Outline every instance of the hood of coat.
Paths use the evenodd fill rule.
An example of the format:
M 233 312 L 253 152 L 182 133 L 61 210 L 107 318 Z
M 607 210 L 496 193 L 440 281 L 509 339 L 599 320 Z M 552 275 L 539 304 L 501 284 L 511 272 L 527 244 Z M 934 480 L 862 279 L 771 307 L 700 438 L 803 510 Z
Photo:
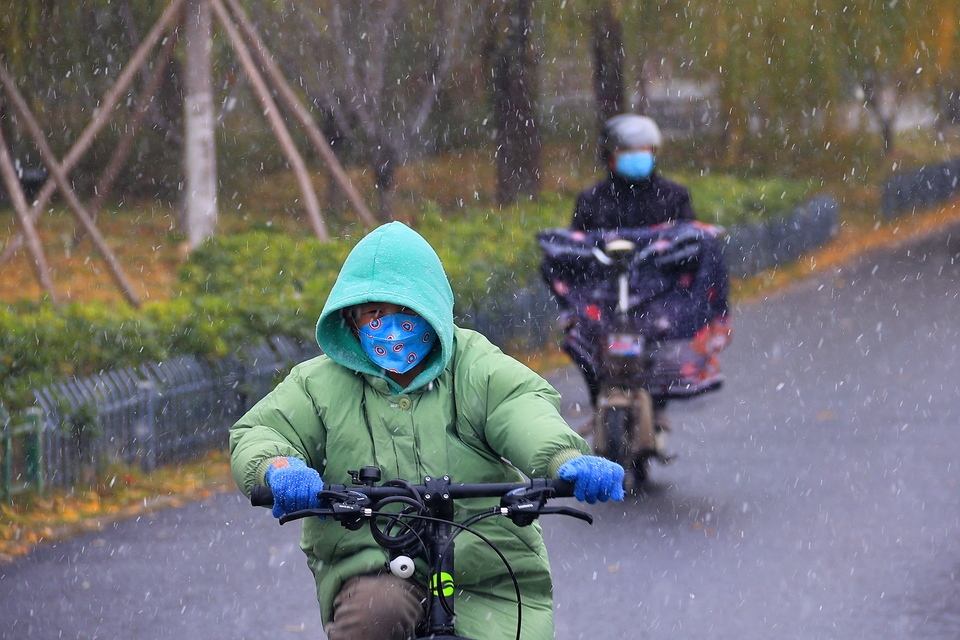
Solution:
M 412 309 L 429 322 L 437 335 L 437 341 L 426 362 L 426 367 L 405 390 L 412 391 L 421 388 L 440 375 L 451 358 L 454 332 L 453 311 L 453 293 L 439 258 L 433 248 L 415 231 L 399 222 L 392 222 L 376 229 L 361 240 L 349 254 L 328 297 L 317 324 L 317 342 L 327 356 L 349 369 L 385 378 L 392 388 L 396 386 L 366 354 L 343 317 L 342 310 L 355 305 L 370 302 L 389 302 Z

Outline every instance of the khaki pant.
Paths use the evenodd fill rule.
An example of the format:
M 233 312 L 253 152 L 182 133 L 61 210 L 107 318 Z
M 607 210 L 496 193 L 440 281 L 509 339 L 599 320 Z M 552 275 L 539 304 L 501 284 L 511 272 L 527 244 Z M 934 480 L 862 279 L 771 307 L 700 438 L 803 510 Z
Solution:
M 356 576 L 347 580 L 341 588 L 333 603 L 333 620 L 325 630 L 329 640 L 408 640 L 416 638 L 416 627 L 424 618 L 425 612 L 426 592 L 422 587 L 411 581 L 399 578 L 389 573 Z

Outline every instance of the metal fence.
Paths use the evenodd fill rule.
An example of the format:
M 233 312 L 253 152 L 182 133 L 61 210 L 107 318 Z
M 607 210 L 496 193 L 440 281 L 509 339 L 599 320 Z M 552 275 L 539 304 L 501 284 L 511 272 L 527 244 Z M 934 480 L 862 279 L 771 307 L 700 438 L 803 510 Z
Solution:
M 953 198 L 960 190 L 960 158 L 955 158 L 946 162 L 924 166 L 915 171 L 899 173 L 890 178 L 884 185 L 882 197 L 882 212 L 886 218 L 890 219 L 907 212 L 911 212 L 937 204 Z
M 148 471 L 159 465 L 188 461 L 226 445 L 229 427 L 258 400 L 265 396 L 294 364 L 319 354 L 317 346 L 303 345 L 285 336 L 275 336 L 268 342 L 243 348 L 235 355 L 211 362 L 187 355 L 135 368 L 120 369 L 58 383 L 34 390 L 35 405 L 21 415 L 11 417 L 0 406 L 0 460 L 3 466 L 0 495 L 6 499 L 27 488 L 42 493 L 49 487 L 67 487 L 92 483 L 110 463 L 137 465 Z
M 796 260 L 802 255 L 825 244 L 836 232 L 839 222 L 839 206 L 831 196 L 823 195 L 808 200 L 783 219 L 770 221 L 759 224 L 735 226 L 727 230 L 724 257 L 732 276 L 746 277 L 781 264 Z
M 457 324 L 480 332 L 492 342 L 502 348 L 511 346 L 530 351 L 539 349 L 553 340 L 560 313 L 559 307 L 544 283 L 538 281 L 536 285 L 497 296 L 490 295 L 484 304 L 467 310 L 457 316 Z

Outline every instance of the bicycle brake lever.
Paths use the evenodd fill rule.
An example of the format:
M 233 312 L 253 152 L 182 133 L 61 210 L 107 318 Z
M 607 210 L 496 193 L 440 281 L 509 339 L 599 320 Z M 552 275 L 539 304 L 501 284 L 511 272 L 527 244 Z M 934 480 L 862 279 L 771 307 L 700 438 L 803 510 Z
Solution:
M 593 518 L 591 514 L 569 507 L 564 506 L 562 507 L 544 507 L 539 510 L 539 515 L 554 514 L 570 516 L 584 521 L 592 525 L 593 523 Z
M 364 494 L 353 491 L 339 491 L 321 490 L 317 497 L 327 506 L 317 509 L 308 509 L 291 512 L 280 517 L 278 521 L 281 525 L 291 521 L 313 516 L 317 516 L 323 519 L 330 515 L 346 528 L 352 530 L 358 530 L 363 524 L 364 511 L 370 504 L 370 499 Z
M 334 515 L 333 510 L 324 508 L 320 509 L 308 509 L 296 511 L 281 516 L 278 520 L 280 525 L 296 520 L 314 516 L 324 518 L 328 516 Z
M 553 514 L 570 516 L 584 521 L 589 524 L 593 524 L 593 517 L 589 514 L 570 507 L 547 507 L 539 506 L 531 502 L 527 502 L 506 507 L 500 507 L 506 511 L 505 515 L 516 525 L 522 527 L 530 525 L 542 515 L 549 515 Z

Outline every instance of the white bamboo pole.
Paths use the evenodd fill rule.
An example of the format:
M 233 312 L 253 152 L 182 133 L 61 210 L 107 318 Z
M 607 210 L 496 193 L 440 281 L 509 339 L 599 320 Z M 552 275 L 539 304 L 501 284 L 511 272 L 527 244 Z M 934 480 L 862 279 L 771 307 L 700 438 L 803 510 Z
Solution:
M 27 246 L 35 276 L 39 285 L 55 303 L 57 299 L 48 264 L 44 254 L 41 240 L 29 216 L 29 206 L 17 175 L 9 149 L 0 129 L 0 173 L 7 191 L 11 198 L 19 222 L 22 229 L 22 236 L 26 238 Z
M 343 191 L 362 224 L 368 228 L 376 226 L 377 222 L 341 165 L 322 132 L 318 128 L 311 115 L 284 77 L 282 72 L 267 49 L 251 21 L 237 0 L 225 0 L 249 40 L 253 45 L 253 49 L 280 97 L 301 123 L 311 141 L 339 187 Z
M 257 68 L 247 47 L 228 13 L 220 0 L 209 0 L 216 14 L 247 74 L 261 103 L 265 116 L 269 121 L 280 144 L 299 182 L 308 216 L 316 236 L 321 241 L 329 241 L 329 235 L 320 212 L 320 207 L 306 165 L 286 127 L 276 104 L 271 96 L 270 91 Z

